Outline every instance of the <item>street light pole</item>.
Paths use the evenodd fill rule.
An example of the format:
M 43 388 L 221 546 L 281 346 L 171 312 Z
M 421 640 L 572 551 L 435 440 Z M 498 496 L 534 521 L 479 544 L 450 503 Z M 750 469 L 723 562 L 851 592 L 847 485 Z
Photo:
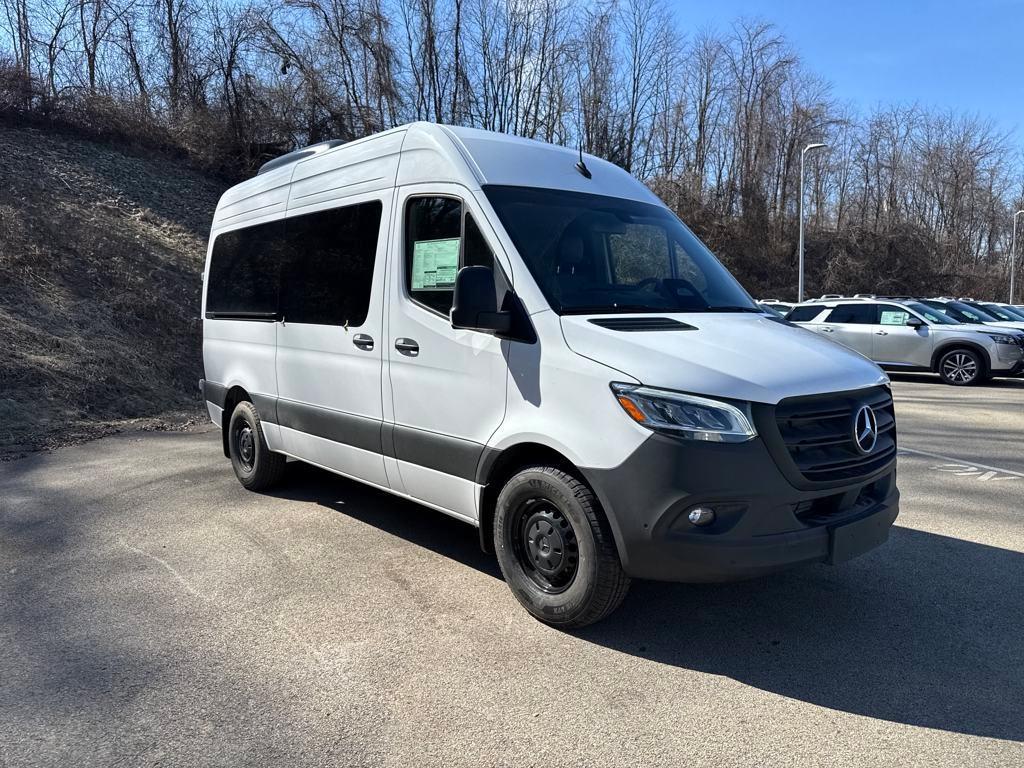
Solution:
M 1013 222 L 1011 248 L 1010 256 L 1011 260 L 1010 269 L 1010 289 L 1009 304 L 1013 306 L 1015 295 L 1015 258 L 1016 246 L 1017 224 L 1018 217 L 1024 214 L 1024 210 L 1018 210 L 1013 217 Z
M 801 153 L 800 162 L 799 199 L 798 203 L 799 217 L 798 272 L 798 302 L 804 302 L 804 166 L 805 156 L 808 151 L 826 147 L 828 145 L 821 143 L 812 143 L 805 146 Z

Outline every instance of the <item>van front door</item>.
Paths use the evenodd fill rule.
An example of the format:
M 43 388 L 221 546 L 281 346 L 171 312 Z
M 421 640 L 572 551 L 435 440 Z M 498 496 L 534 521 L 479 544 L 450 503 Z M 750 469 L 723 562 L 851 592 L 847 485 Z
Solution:
M 505 416 L 507 368 L 502 341 L 489 334 L 452 328 L 449 318 L 456 272 L 464 265 L 484 265 L 493 268 L 502 294 L 507 284 L 492 245 L 495 240 L 467 191 L 459 187 L 444 185 L 426 192 L 408 188 L 399 191 L 392 241 L 387 347 L 388 374 L 393 410 L 393 426 L 385 426 L 384 450 L 396 467 L 407 495 L 474 521 L 477 517 L 476 469 L 484 447 Z
M 290 216 L 286 221 L 287 252 L 281 283 L 281 316 L 277 336 L 278 417 L 284 450 L 296 457 L 383 487 L 389 487 L 382 454 L 383 303 L 387 228 L 381 226 L 384 212 L 390 210 L 392 192 L 309 214 Z

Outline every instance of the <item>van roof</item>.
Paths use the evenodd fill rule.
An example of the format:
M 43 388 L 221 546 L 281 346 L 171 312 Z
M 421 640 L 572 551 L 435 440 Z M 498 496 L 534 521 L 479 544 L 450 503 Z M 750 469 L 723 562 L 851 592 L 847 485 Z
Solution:
M 266 163 L 257 175 L 227 190 L 218 203 L 212 227 L 216 230 L 273 219 L 301 209 L 314 210 L 355 194 L 420 183 L 456 183 L 474 191 L 487 184 L 549 188 L 626 198 L 661 205 L 657 197 L 643 184 L 618 166 L 586 153 L 582 156 L 592 178 L 587 178 L 575 167 L 580 156 L 576 150 L 495 132 L 418 121 L 347 143 L 329 141 L 306 147 Z

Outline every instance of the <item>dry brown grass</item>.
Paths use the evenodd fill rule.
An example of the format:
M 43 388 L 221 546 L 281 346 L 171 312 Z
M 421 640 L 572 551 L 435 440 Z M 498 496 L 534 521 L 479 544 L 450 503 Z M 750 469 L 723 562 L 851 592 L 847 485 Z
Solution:
M 198 413 L 197 379 L 201 376 L 201 276 L 207 231 L 218 196 L 228 184 L 199 174 L 181 161 L 151 154 L 141 154 L 67 135 L 0 124 L 0 457 L 92 437 L 134 422 L 148 427 L 189 423 Z

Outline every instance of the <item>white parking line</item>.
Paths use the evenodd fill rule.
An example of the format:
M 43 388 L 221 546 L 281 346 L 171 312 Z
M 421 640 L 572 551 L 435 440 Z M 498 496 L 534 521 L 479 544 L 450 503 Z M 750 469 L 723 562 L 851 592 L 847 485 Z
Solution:
M 976 475 L 983 480 L 998 479 L 996 475 L 1008 475 L 1017 478 L 1024 478 L 1024 473 L 997 467 L 966 461 L 961 458 L 956 458 L 930 452 L 900 447 L 898 453 L 917 455 L 945 461 L 949 464 L 932 468 L 941 471 L 953 472 L 957 474 Z M 988 471 L 983 474 L 982 470 Z

